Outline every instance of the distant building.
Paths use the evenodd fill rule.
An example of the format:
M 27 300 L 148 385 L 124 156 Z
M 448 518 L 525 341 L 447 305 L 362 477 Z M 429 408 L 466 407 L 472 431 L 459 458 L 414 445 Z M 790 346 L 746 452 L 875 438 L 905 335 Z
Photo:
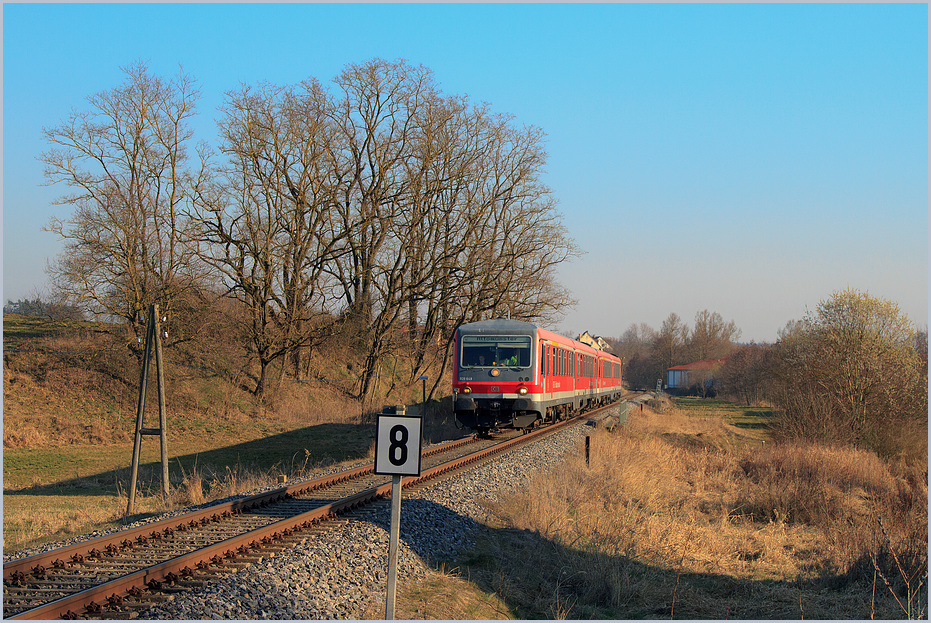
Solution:
M 666 383 L 667 389 L 676 392 L 684 392 L 695 386 L 703 387 L 705 391 L 713 389 L 717 370 L 722 366 L 727 359 L 703 360 L 672 367 L 667 370 L 667 378 Z
M 578 337 L 577 340 L 599 350 L 608 350 L 610 345 L 600 336 L 593 336 L 588 332 L 586 331 Z

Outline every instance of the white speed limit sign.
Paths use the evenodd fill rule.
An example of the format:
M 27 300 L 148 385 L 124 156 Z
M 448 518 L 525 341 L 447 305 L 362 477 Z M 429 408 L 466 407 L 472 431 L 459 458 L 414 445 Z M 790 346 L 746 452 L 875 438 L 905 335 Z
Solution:
M 408 475 L 420 476 L 421 467 L 421 433 L 422 419 L 418 416 L 379 415 L 377 420 L 375 474 Z

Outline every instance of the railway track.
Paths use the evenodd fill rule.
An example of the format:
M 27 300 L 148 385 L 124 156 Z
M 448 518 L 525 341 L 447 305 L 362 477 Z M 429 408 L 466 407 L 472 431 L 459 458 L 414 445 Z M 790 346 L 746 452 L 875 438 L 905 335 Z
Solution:
M 371 464 L 358 468 L 214 506 L 4 564 L 4 618 L 27 619 L 80 618 L 118 618 L 131 615 L 135 603 L 160 591 L 179 590 L 202 581 L 217 569 L 249 564 L 272 550 L 279 549 L 325 522 L 376 500 L 390 497 L 391 476 L 375 475 Z M 574 422 L 570 420 L 526 434 L 501 435 L 491 439 L 468 438 L 428 448 L 423 454 L 421 477 L 405 479 L 405 488 L 415 486 L 553 432 Z M 597 409 L 581 416 L 593 417 Z

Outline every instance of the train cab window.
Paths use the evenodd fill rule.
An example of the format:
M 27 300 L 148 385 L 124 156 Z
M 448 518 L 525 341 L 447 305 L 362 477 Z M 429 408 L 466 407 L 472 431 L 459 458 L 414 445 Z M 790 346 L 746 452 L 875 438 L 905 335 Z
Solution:
M 531 367 L 531 338 L 527 336 L 471 336 L 467 335 L 462 338 L 461 366 L 466 367 Z

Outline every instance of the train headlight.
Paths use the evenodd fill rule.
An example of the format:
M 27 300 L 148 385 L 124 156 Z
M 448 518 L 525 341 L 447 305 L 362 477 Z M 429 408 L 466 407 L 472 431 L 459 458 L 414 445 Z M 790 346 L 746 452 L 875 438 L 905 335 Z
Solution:
M 526 395 L 528 392 L 528 388 L 523 386 L 518 389 L 518 394 L 522 395 Z
M 468 395 L 472 393 L 472 391 L 470 387 L 467 386 L 462 389 L 462 393 Z
M 490 373 L 491 375 L 491 376 L 495 377 L 499 376 L 500 372 L 500 370 L 496 369 L 492 369 Z

